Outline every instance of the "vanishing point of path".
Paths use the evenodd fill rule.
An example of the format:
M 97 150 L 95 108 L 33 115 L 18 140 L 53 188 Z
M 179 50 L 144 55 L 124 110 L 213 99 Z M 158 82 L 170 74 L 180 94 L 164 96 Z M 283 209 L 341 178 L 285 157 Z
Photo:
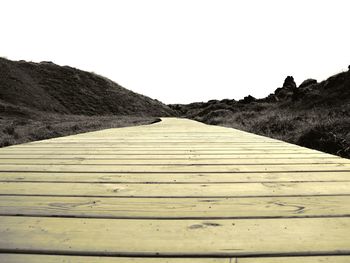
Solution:
M 305 262 L 350 263 L 350 161 L 331 155 L 289 144 L 276 140 L 232 129 L 207 125 L 185 119 L 165 118 L 157 124 L 134 127 L 110 129 L 24 144 L 0 149 L 0 262 L 13 263 L 51 263 L 76 262 L 99 263 L 215 263 L 278 263 Z

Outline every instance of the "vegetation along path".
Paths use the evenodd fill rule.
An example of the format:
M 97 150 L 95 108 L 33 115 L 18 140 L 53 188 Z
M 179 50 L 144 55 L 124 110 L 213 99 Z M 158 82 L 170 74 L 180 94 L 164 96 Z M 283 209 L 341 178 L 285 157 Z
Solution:
M 325 262 L 340 263 L 350 262 L 350 160 L 268 138 L 233 129 L 207 125 L 186 119 L 164 118 L 161 122 L 144 126 L 109 129 L 7 147 L 0 150 L 0 262 L 56 263 L 61 262 L 136 263 L 140 262 L 200 263 L 228 262 L 249 263 Z

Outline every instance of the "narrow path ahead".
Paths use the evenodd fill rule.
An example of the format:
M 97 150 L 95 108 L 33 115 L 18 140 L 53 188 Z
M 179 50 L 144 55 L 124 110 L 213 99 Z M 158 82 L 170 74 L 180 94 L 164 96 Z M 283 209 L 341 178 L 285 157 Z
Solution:
M 162 122 L 150 125 L 106 130 L 29 143 L 0 149 L 0 262 L 53 263 L 63 262 L 134 263 L 168 262 L 173 263 L 281 263 L 302 262 L 309 263 L 324 262 L 341 263 L 350 262 L 350 161 L 331 155 L 289 144 L 276 140 L 232 129 L 207 125 L 186 119 L 164 118 Z

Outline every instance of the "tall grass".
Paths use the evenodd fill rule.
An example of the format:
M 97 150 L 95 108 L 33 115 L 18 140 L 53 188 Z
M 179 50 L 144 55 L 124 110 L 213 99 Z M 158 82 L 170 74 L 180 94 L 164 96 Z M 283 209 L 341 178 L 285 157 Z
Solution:
M 210 124 L 219 125 L 238 129 L 273 138 L 334 154 L 344 157 L 350 158 L 350 124 L 349 111 L 342 112 L 330 109 L 316 109 L 300 111 L 294 111 L 290 109 L 273 108 L 269 108 L 261 111 L 248 110 L 248 111 L 229 112 L 223 113 L 221 109 L 219 114 L 215 114 L 215 111 L 203 117 L 197 117 L 194 119 Z

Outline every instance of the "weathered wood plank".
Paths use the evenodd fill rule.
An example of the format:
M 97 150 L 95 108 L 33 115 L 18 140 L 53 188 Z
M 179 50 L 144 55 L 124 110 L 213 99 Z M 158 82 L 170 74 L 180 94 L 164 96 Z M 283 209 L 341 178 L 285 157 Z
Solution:
M 32 146 L 49 145 L 79 144 L 98 143 L 114 144 L 118 145 L 127 143 L 132 144 L 146 145 L 149 143 L 154 143 L 174 145 L 176 143 L 186 143 L 195 145 L 198 144 L 223 144 L 223 142 L 229 142 L 232 146 L 237 145 L 277 145 L 296 146 L 293 144 L 288 144 L 282 141 L 274 140 L 255 139 L 247 138 L 239 141 L 236 136 L 224 137 L 214 136 L 210 136 L 210 134 L 205 135 L 201 135 L 197 138 L 201 139 L 192 138 L 188 135 L 177 137 L 173 135 L 168 135 L 165 137 L 151 136 L 153 137 L 137 137 L 129 135 L 119 135 L 119 137 L 114 138 L 108 135 L 109 140 L 105 138 L 68 138 L 68 137 L 64 140 L 60 138 L 26 143 L 20 146 L 34 145 Z M 203 143 L 203 138 L 208 139 Z
M 227 153 L 240 151 L 245 152 L 257 152 L 264 151 L 262 152 L 271 151 L 272 153 L 276 152 L 307 153 L 317 153 L 294 147 L 266 147 L 262 146 L 250 147 L 249 146 L 243 147 L 223 147 L 215 145 L 211 146 L 203 146 L 199 147 L 195 146 L 158 147 L 157 145 L 152 145 L 144 147 L 128 146 L 122 147 L 89 145 L 87 146 L 78 146 L 66 147 L 62 146 L 52 147 L 42 147 L 38 146 L 34 147 L 28 147 L 6 148 L 5 151 L 12 152 L 22 151 L 25 152 L 32 150 L 36 152 L 39 151 L 65 151 L 82 152 L 94 150 L 98 151 L 102 151 L 133 152 L 139 151 L 146 152 L 150 152 L 154 151 L 158 152 L 184 152 L 188 151 L 209 152 L 229 152 Z
M 233 172 L 231 173 L 242 172 L 284 172 L 291 171 L 289 172 L 323 171 L 350 171 L 350 164 L 305 164 L 297 165 L 299 164 L 292 165 L 288 164 L 278 165 L 241 165 L 237 164 L 227 165 L 169 165 L 132 165 L 134 164 L 126 165 L 127 164 L 121 165 L 47 165 L 27 164 L 23 165 L 19 164 L 12 165 L 0 164 L 0 172 L 7 172 L 15 171 L 22 172 L 38 172 L 42 171 L 51 172 L 93 172 L 97 173 L 110 172 L 118 173 L 119 172 L 155 173 L 169 173 L 173 172 L 192 173 L 194 172 L 199 173 L 226 173 Z
M 110 139 L 112 140 L 104 139 L 81 139 L 75 140 L 71 139 L 63 141 L 64 140 L 47 140 L 39 141 L 17 145 L 11 146 L 18 148 L 33 147 L 31 146 L 42 147 L 69 146 L 86 146 L 92 144 L 101 145 L 101 143 L 106 146 L 124 146 L 128 145 L 133 146 L 146 146 L 149 144 L 159 144 L 159 146 L 169 147 L 169 146 L 173 147 L 175 145 L 180 144 L 180 146 L 184 146 L 183 144 L 192 146 L 213 145 L 219 145 L 232 147 L 239 146 L 267 146 L 274 147 L 278 146 L 295 147 L 301 147 L 294 144 L 289 144 L 281 141 L 277 141 L 255 140 L 249 141 L 248 139 L 244 140 L 238 140 L 234 137 L 226 137 L 226 138 L 214 136 L 205 136 L 204 140 L 202 136 L 201 139 L 191 139 L 187 137 L 177 138 L 177 139 L 172 136 L 171 138 L 160 138 L 156 137 L 144 138 L 128 136 L 123 139 Z M 212 139 L 210 140 L 205 140 L 205 139 Z
M 308 256 L 306 257 L 271 257 L 249 258 L 240 258 L 232 262 L 239 263 L 346 263 L 350 262 L 350 256 Z
M 52 144 L 54 143 L 38 144 L 27 144 L 17 145 L 10 149 L 26 149 L 31 148 L 35 149 L 40 148 L 44 149 L 71 148 L 105 148 L 134 149 L 134 148 L 138 149 L 143 148 L 148 149 L 156 146 L 158 148 L 163 149 L 175 149 L 179 148 L 185 149 L 189 148 L 202 149 L 214 148 L 225 149 L 265 149 L 263 148 L 272 149 L 300 149 L 300 147 L 295 145 L 272 144 L 265 143 L 261 144 L 257 143 L 242 144 L 232 143 L 228 141 L 207 143 L 191 143 L 183 141 L 179 142 L 140 142 L 138 143 L 133 142 L 117 143 L 103 143 L 99 142 L 93 143 L 88 142 L 84 143 L 60 143 Z
M 5 154 L 0 155 L 0 160 L 13 159 L 58 159 L 85 159 L 98 160 L 102 159 L 107 160 L 125 160 L 123 159 L 132 160 L 186 160 L 190 159 L 201 160 L 208 160 L 225 159 L 234 160 L 239 159 L 258 160 L 262 159 L 267 160 L 273 160 L 284 159 L 291 160 L 300 159 L 305 160 L 316 159 L 323 160 L 321 159 L 332 160 L 344 160 L 336 156 L 320 153 L 322 154 L 293 154 L 289 155 L 285 154 L 269 154 L 268 156 L 265 154 L 225 154 L 215 155 L 209 154 L 205 155 L 195 154 L 178 155 L 176 156 L 172 155 L 156 154 L 143 154 L 134 155 L 112 154 L 105 155 L 99 154 L 82 154 L 78 155 L 70 154 L 52 154 L 48 155 L 32 153 L 25 153 L 16 155 L 12 154 L 5 155 Z
M 305 257 L 295 257 L 251 258 L 194 258 L 157 258 L 153 257 L 149 258 L 135 257 L 137 258 L 125 257 L 118 257 L 76 256 L 48 255 L 13 254 L 0 254 L 0 261 L 8 263 L 50 263 L 125 263 L 190 263 L 346 263 L 350 262 L 350 256 L 323 256 L 315 257 L 311 256 Z
M 212 219 L 216 218 L 275 218 L 320 217 L 350 216 L 350 196 L 322 196 L 300 197 L 270 197 L 248 198 L 137 198 L 99 198 L 77 197 L 61 197 L 15 196 L 2 196 L 0 199 L 0 215 L 45 216 L 54 216 L 100 218 L 165 218 L 169 219 L 200 218 Z
M 319 154 L 316 152 L 312 153 L 302 149 L 300 150 L 287 150 L 289 149 L 273 150 L 264 149 L 258 150 L 223 150 L 225 149 L 217 150 L 197 150 L 193 149 L 181 150 L 169 150 L 155 149 L 157 148 L 146 150 L 129 150 L 107 149 L 83 149 L 79 150 L 67 149 L 53 149 L 49 150 L 37 149 L 28 149 L 23 150 L 15 149 L 5 149 L 0 152 L 0 155 L 8 155 L 12 154 L 16 155 L 21 154 L 40 154 L 44 155 L 49 154 L 84 154 L 93 155 L 97 154 L 104 155 L 112 154 L 135 155 L 149 155 L 174 155 L 172 154 L 181 155 L 193 154 L 198 155 L 234 155 L 234 154 L 238 155 L 245 154 L 243 155 L 257 154 L 261 155 L 266 154 L 293 155 L 298 154 L 307 154 L 311 156 L 314 154 Z
M 187 165 L 191 164 L 196 165 L 207 165 L 211 164 L 234 165 L 282 165 L 289 164 L 287 165 L 318 164 L 322 165 L 325 164 L 350 164 L 350 160 L 344 159 L 333 158 L 293 159 L 284 158 L 276 159 L 217 159 L 176 159 L 143 159 L 95 159 L 83 158 L 61 159 L 47 158 L 38 159 L 8 158 L 6 159 L 0 158 L 0 165 L 25 164 L 30 165 L 34 164 L 53 165 L 65 165 L 69 164 L 78 165 L 121 165 L 125 164 L 127 165 L 131 164 L 138 165 Z
M 160 123 L 138 127 L 106 130 L 46 140 L 0 149 L 0 240 L 0 261 L 11 262 L 58 262 L 82 260 L 78 255 L 85 255 L 82 262 L 225 262 L 261 263 L 289 262 L 293 259 L 306 263 L 325 262 L 347 262 L 348 257 L 327 257 L 326 255 L 349 254 L 350 205 L 350 161 L 316 151 L 285 143 L 280 141 L 227 128 L 210 126 L 187 120 L 167 119 Z M 113 256 L 205 256 L 209 258 L 153 258 L 97 257 L 98 255 Z M 8 255 L 3 252 L 54 254 L 71 255 Z M 279 256 L 290 256 L 283 258 L 261 258 L 268 255 Z M 259 256 L 259 258 L 235 258 L 241 256 Z M 210 258 L 215 256 L 230 257 L 219 259 Z M 311 255 L 325 255 L 317 258 Z
M 160 154 L 162 153 L 144 154 L 140 153 L 136 154 L 119 154 L 118 152 L 110 153 L 104 153 L 106 154 L 95 152 L 97 153 L 52 153 L 48 154 L 36 153 L 35 152 L 31 153 L 11 153 L 13 152 L 1 154 L 0 150 L 0 158 L 68 158 L 85 158 L 108 159 L 112 158 L 117 159 L 160 159 L 164 158 L 171 159 L 175 158 L 180 159 L 188 158 L 221 159 L 219 158 L 240 159 L 267 158 L 274 159 L 297 159 L 328 158 L 341 159 L 332 155 L 320 154 L 317 153 L 313 154 L 291 153 L 272 153 L 268 154 L 256 153 L 226 153 L 214 154 L 210 153 L 200 154 L 191 153 L 183 154 L 172 153 Z
M 260 182 L 340 182 L 350 181 L 350 172 L 337 172 L 305 172 L 257 173 L 141 173 L 74 173 L 52 172 L 48 173 L 44 172 L 0 172 L 0 181 L 29 182 L 92 182 L 121 183 L 236 183 L 243 182 L 247 183 Z
M 256 140 L 254 141 L 238 141 L 233 138 L 226 138 L 226 139 L 215 137 L 206 136 L 206 139 L 213 139 L 210 141 L 203 142 L 203 138 L 201 141 L 195 140 L 191 140 L 184 138 L 174 139 L 172 138 L 171 140 L 167 139 L 151 138 L 149 139 L 132 137 L 132 138 L 121 140 L 79 140 L 57 141 L 39 141 L 26 144 L 15 145 L 14 147 L 18 148 L 33 147 L 52 147 L 61 146 L 65 147 L 70 146 L 83 146 L 94 145 L 101 146 L 101 144 L 105 146 L 110 146 L 117 147 L 121 146 L 140 147 L 150 147 L 152 146 L 147 144 L 159 144 L 158 147 L 184 147 L 183 143 L 190 146 L 200 147 L 214 145 L 219 145 L 225 147 L 252 147 L 257 146 L 278 147 L 282 146 L 295 147 L 300 147 L 292 144 L 286 144 L 281 141 L 271 141 L 273 142 Z
M 236 183 L 206 184 L 121 184 L 101 183 L 97 184 L 83 183 L 44 183 L 0 182 L 0 195 L 37 195 L 60 196 L 89 196 L 134 197 L 238 197 L 261 196 L 307 196 L 330 195 L 350 195 L 350 182 L 314 182 L 292 183 Z
M 232 219 L 218 220 L 168 220 L 82 219 L 59 218 L 12 217 L 2 216 L 0 220 L 0 246 L 3 251 L 10 252 L 18 251 L 38 252 L 65 253 L 95 255 L 139 255 L 160 256 L 164 255 L 203 256 L 226 256 L 231 257 L 247 255 L 287 255 L 338 254 L 350 252 L 350 236 L 348 232 L 350 225 L 350 218 L 265 219 L 251 220 Z
M 0 254 L 0 262 L 9 263 L 231 263 L 235 262 L 228 258 L 157 258 L 153 257 L 148 258 L 136 257 L 108 257 L 86 256 L 74 256 L 52 255 L 41 255 L 19 254 Z M 343 263 L 338 261 L 334 261 L 334 263 Z

